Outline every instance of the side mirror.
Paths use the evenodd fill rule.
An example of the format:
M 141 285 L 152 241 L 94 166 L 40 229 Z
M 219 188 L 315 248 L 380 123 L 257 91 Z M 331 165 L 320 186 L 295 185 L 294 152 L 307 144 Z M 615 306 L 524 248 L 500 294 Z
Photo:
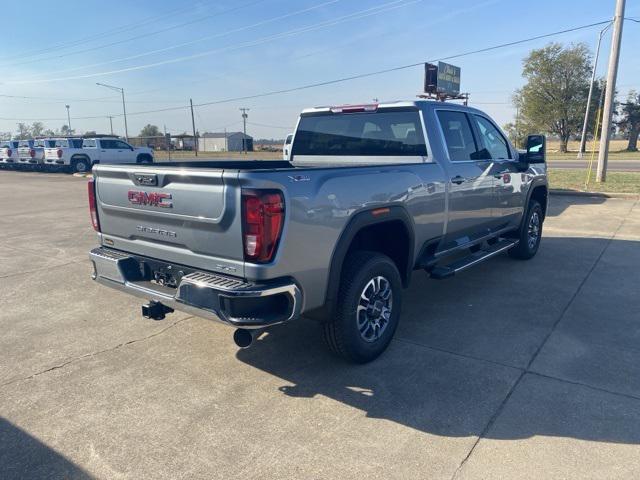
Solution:
M 543 135 L 530 135 L 527 137 L 526 148 L 526 161 L 531 164 L 536 163 L 544 163 L 546 160 L 546 137 Z

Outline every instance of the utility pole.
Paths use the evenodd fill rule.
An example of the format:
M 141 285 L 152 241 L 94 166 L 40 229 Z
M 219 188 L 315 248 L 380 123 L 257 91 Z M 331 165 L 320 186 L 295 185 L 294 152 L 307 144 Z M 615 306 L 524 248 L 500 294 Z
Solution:
M 610 27 L 612 23 L 608 23 L 599 33 L 593 67 L 591 80 L 585 112 L 584 122 L 583 125 L 579 150 L 577 158 L 581 160 L 586 149 L 586 137 L 591 103 L 594 85 L 595 84 L 597 67 L 602 38 L 604 34 Z
M 124 88 L 105 84 L 97 82 L 96 85 L 105 87 L 115 91 L 117 91 L 121 93 L 123 107 L 123 111 L 125 131 L 125 138 L 127 141 L 129 140 L 128 135 L 128 131 L 126 111 L 125 97 L 124 92 Z
M 190 101 L 191 114 L 193 134 L 194 138 L 195 154 L 196 158 L 198 155 L 198 140 L 196 136 L 196 130 L 194 117 L 193 102 L 191 98 Z
M 599 148 L 598 162 L 596 182 L 606 182 L 606 176 L 608 157 L 608 151 L 610 139 L 613 110 L 614 106 L 616 82 L 624 18 L 625 0 L 617 0 L 616 6 L 616 10 L 613 22 L 613 28 L 611 49 L 608 69 L 605 100 L 602 129 L 602 135 Z
M 113 121 L 113 116 L 108 116 L 110 123 L 110 128 L 111 134 L 113 137 L 114 133 L 113 130 L 113 126 L 112 119 Z
M 67 112 L 68 121 L 69 133 L 71 133 L 70 113 L 70 105 L 66 104 L 68 105 L 65 105 Z
M 248 117 L 248 115 L 246 112 L 250 110 L 249 108 L 240 108 L 240 111 L 242 111 L 243 125 L 243 130 L 244 134 L 242 142 L 243 148 L 243 152 L 247 155 L 246 136 L 246 121 Z
M 171 143 L 170 140 L 167 146 L 169 162 L 171 162 Z M 163 125 L 164 129 L 164 130 L 165 142 L 167 137 L 166 125 L 167 124 Z

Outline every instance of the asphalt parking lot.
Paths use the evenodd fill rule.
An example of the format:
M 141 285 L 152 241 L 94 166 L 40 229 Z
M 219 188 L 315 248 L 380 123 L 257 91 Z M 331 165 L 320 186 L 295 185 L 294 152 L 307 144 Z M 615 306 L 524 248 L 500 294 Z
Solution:
M 634 199 L 553 197 L 539 256 L 527 263 L 500 257 L 447 281 L 434 281 L 417 271 L 406 295 L 401 326 L 389 350 L 377 361 L 365 366 L 350 366 L 331 356 L 323 346 L 318 326 L 308 319 L 270 330 L 251 350 L 237 351 L 228 327 L 178 313 L 158 322 L 141 318 L 139 300 L 92 283 L 87 252 L 96 242 L 89 224 L 85 180 L 66 175 L 0 171 L 0 478 L 100 478 L 109 479 L 184 478 L 481 479 L 528 478 L 640 478 L 640 202 Z

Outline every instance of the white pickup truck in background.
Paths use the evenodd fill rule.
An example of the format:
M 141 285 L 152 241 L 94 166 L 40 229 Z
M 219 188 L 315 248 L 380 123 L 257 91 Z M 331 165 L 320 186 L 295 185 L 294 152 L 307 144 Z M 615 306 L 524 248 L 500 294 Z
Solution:
M 283 145 L 283 160 L 288 161 L 289 159 L 290 154 L 291 150 L 291 146 L 294 134 L 288 134 Z
M 45 148 L 53 147 L 56 141 L 52 139 L 36 139 L 34 140 L 24 140 L 20 141 L 18 149 L 18 163 L 22 165 L 42 165 L 44 162 L 44 154 Z
M 45 149 L 45 165 L 68 169 L 75 173 L 82 173 L 90 170 L 93 164 L 100 163 L 116 164 L 131 163 L 153 163 L 153 150 L 145 147 L 134 147 L 122 140 L 112 137 L 99 137 L 94 138 L 78 138 L 56 139 L 54 147 Z
M 17 163 L 18 155 L 18 150 L 19 140 L 5 140 L 0 142 L 0 164 L 12 164 Z

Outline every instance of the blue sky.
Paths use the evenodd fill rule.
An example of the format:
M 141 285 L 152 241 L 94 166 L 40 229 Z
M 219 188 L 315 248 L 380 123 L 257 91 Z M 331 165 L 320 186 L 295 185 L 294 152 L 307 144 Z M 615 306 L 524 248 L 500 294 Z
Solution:
M 65 103 L 70 105 L 72 128 L 108 132 L 108 115 L 122 114 L 118 94 L 94 84 L 100 82 L 125 87 L 130 134 L 137 134 L 142 126 L 150 122 L 175 133 L 191 129 L 190 113 L 184 109 L 153 113 L 139 112 L 187 105 L 190 97 L 195 104 L 283 89 L 431 59 L 604 20 L 613 16 L 615 0 L 474 0 L 445 1 L 441 0 L 210 0 L 171 2 L 166 0 L 54 2 L 30 1 L 26 10 L 21 2 L 6 2 L 3 6 L 3 34 L 0 46 L 0 132 L 15 131 L 17 121 L 41 120 L 53 129 L 66 123 Z M 298 112 L 308 106 L 413 98 L 421 89 L 424 69 L 416 67 L 377 76 L 285 94 L 196 108 L 196 124 L 200 132 L 241 129 L 240 107 L 250 107 L 248 132 L 256 137 L 282 138 L 295 124 Z M 471 92 L 471 103 L 488 112 L 501 124 L 512 120 L 511 93 L 522 84 L 521 61 L 530 49 L 540 47 L 552 40 L 564 43 L 585 42 L 594 50 L 599 27 L 450 61 L 462 68 L 462 90 Z M 640 90 L 640 63 L 636 58 L 640 40 L 640 23 L 625 22 L 617 91 L 624 96 L 631 87 Z M 598 70 L 604 75 L 610 46 L 609 36 L 605 36 Z M 640 1 L 628 0 L 626 16 L 640 18 Z M 123 133 L 122 116 L 113 118 L 116 133 Z

